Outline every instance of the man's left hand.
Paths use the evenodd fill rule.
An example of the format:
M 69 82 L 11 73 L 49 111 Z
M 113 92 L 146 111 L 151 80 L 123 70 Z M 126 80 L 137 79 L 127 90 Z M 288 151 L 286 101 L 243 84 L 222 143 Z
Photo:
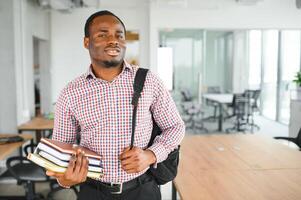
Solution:
M 142 171 L 148 167 L 156 162 L 156 157 L 154 153 L 150 150 L 146 149 L 147 150 L 144 150 L 138 147 L 133 147 L 131 150 L 130 147 L 127 147 L 121 154 L 120 156 L 121 164 L 122 169 L 126 171 L 128 173 L 137 173 Z

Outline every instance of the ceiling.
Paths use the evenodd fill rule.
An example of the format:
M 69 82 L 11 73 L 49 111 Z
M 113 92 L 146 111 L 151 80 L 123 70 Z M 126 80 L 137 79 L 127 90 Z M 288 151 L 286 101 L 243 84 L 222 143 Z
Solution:
M 215 9 L 224 8 L 230 5 L 240 4 L 245 5 L 256 5 L 256 3 L 264 1 L 265 0 L 30 0 L 32 1 L 36 1 L 41 7 L 54 9 L 63 11 L 70 10 L 75 7 L 79 8 L 80 7 L 85 7 L 108 8 L 137 8 L 147 6 L 151 4 L 160 7 L 181 8 L 204 9 Z

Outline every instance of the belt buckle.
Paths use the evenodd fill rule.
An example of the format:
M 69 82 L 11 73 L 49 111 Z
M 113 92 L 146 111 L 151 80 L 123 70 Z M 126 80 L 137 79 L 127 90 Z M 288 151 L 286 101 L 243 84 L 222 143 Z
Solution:
M 123 183 L 111 183 L 111 187 L 118 186 L 119 186 L 119 191 L 115 192 L 111 192 L 111 194 L 121 194 L 122 192 L 123 187 Z

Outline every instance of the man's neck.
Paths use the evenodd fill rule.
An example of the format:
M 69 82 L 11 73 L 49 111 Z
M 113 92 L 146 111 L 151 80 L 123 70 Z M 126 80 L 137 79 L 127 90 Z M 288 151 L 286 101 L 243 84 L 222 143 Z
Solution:
M 92 68 L 94 75 L 98 78 L 105 80 L 109 82 L 113 81 L 115 77 L 116 77 L 121 73 L 123 64 L 120 65 L 120 66 L 108 68 L 106 67 L 95 65 L 92 62 Z

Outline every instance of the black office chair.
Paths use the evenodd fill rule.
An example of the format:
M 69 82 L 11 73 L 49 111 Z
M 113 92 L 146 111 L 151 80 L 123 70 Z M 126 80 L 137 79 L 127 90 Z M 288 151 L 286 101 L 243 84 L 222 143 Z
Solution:
M 18 156 L 14 156 L 7 159 L 6 164 L 8 172 L 17 180 L 17 184 L 19 185 L 23 185 L 25 189 L 25 196 L 27 200 L 29 200 L 44 199 L 43 195 L 35 193 L 35 183 L 40 182 L 44 182 L 48 180 L 45 174 L 45 173 L 44 169 L 35 164 L 30 161 L 25 157 Z
M 301 127 L 296 138 L 288 137 L 274 137 L 274 139 L 279 139 L 286 140 L 290 142 L 292 142 L 298 146 L 300 151 L 301 151 Z
M 52 178 L 47 176 L 47 182 L 49 182 L 50 186 L 50 190 L 48 194 L 47 195 L 47 200 L 51 200 L 56 198 L 54 198 L 56 192 L 66 188 L 63 188 L 58 184 L 56 179 Z M 33 150 L 37 147 L 37 144 L 29 144 L 24 147 L 24 151 L 26 156 L 31 152 L 32 154 Z M 74 192 L 77 197 L 79 192 L 75 186 L 73 186 L 69 189 L 72 189 Z
M 227 133 L 235 131 L 236 132 L 243 132 L 247 130 L 246 126 L 247 124 L 247 113 L 248 99 L 242 94 L 234 94 L 233 97 L 232 104 L 229 106 L 231 106 L 233 110 L 233 114 L 230 116 L 235 118 L 234 126 L 230 128 L 226 129 L 226 131 Z
M 242 94 L 248 99 L 248 104 L 247 113 L 248 117 L 247 118 L 247 123 L 250 128 L 251 132 L 255 131 L 254 130 L 254 127 L 257 131 L 261 128 L 256 124 L 254 122 L 254 113 L 259 111 L 258 101 L 260 96 L 261 90 L 244 90 L 246 91 Z
M 216 121 L 214 120 L 218 119 L 217 112 L 219 105 L 219 104 L 208 99 L 206 101 L 207 106 L 212 106 L 214 108 L 213 115 L 206 118 L 207 120 L 211 120 Z M 209 86 L 207 89 L 207 93 L 214 94 L 220 94 L 221 92 L 221 90 L 219 86 Z

